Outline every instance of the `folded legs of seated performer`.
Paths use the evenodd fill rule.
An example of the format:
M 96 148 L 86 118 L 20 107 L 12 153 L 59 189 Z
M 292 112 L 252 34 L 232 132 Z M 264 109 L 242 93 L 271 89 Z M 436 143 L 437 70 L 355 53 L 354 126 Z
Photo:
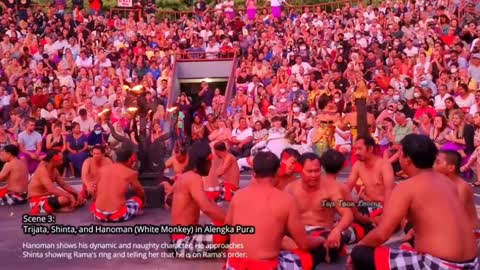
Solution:
M 340 256 L 343 251 L 345 243 L 348 239 L 342 234 L 339 247 L 335 248 L 327 248 L 322 245 L 315 249 L 310 251 L 313 259 L 313 265 L 315 266 L 321 263 L 333 263 L 337 262 Z M 330 233 L 330 230 L 317 226 L 305 226 L 306 233 L 312 236 L 319 236 L 327 239 Z
M 239 187 L 229 182 L 227 182 L 223 181 L 219 186 L 215 187 L 208 188 L 206 189 L 207 197 L 211 200 L 217 202 L 215 203 L 220 203 L 224 201 L 230 202 L 232 199 L 234 194 L 239 188 Z
M 112 212 L 103 211 L 96 208 L 95 203 L 92 203 L 90 210 L 96 220 L 103 222 L 121 222 L 133 219 L 135 216 L 140 215 L 143 209 L 143 201 L 138 196 L 134 196 L 126 201 L 124 206 L 116 211 Z
M 200 259 L 204 251 L 205 252 L 213 252 L 223 247 L 217 245 L 227 243 L 229 238 L 228 235 L 212 234 L 194 234 L 190 235 L 180 234 L 174 234 L 170 235 L 172 246 L 173 244 L 172 250 L 175 254 L 177 258 L 196 259 Z M 222 224 L 218 222 L 214 222 L 211 226 L 221 226 Z
M 55 212 L 68 212 L 72 210 L 73 206 L 71 206 L 71 201 L 66 197 L 62 196 L 50 195 L 45 196 L 33 197 L 29 199 L 29 202 L 31 209 L 30 215 L 47 214 L 51 214 Z
M 353 248 L 351 255 L 352 262 L 354 269 L 365 270 L 376 270 L 399 269 L 405 269 L 420 270 L 424 269 L 431 270 L 435 269 L 440 270 L 460 269 L 465 270 L 476 270 L 480 266 L 478 258 L 463 262 L 452 262 L 440 259 L 427 254 L 422 254 L 418 253 L 414 250 L 406 250 L 382 246 L 375 248 L 358 245 Z
M 269 260 L 258 260 L 246 258 L 237 258 L 234 256 L 228 256 L 225 266 L 225 270 L 270 270 L 274 269 L 283 270 L 309 270 L 313 269 L 313 263 L 311 255 L 307 252 L 297 249 L 293 250 L 282 250 L 279 255 L 277 259 Z
M 10 205 L 18 205 L 23 204 L 27 202 L 27 192 L 20 193 L 16 192 L 10 191 L 6 188 L 1 188 L 0 191 L 0 206 Z

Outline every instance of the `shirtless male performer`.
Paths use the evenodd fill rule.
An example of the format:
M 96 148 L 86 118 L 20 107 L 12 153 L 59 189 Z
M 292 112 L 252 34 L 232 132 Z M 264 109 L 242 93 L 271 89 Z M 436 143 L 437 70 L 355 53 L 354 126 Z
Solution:
M 112 162 L 110 158 L 105 157 L 105 148 L 100 145 L 95 145 L 91 151 L 92 157 L 85 160 L 82 166 L 81 175 L 82 181 L 83 183 L 82 190 L 80 193 L 83 198 L 87 199 L 94 198 L 96 193 L 96 189 L 99 176 L 99 170 L 104 166 L 112 164 Z
M 399 161 L 402 169 L 410 178 L 398 184 L 389 197 L 380 223 L 353 248 L 351 255 L 347 261 L 348 265 L 358 270 L 385 269 L 429 269 L 448 270 L 452 269 L 475 270 L 480 267 L 478 257 L 475 237 L 467 211 L 459 198 L 456 185 L 445 176 L 431 170 L 438 151 L 433 141 L 427 136 L 415 134 L 409 134 L 400 141 L 400 152 Z M 406 217 L 412 223 L 415 234 L 415 250 L 392 248 L 381 245 L 390 238 L 398 226 Z
M 273 185 L 278 170 L 280 166 L 280 162 L 277 156 L 271 152 L 259 152 L 253 159 L 253 176 L 250 185 L 237 192 L 230 205 L 226 220 L 226 224 L 233 225 L 255 226 L 255 234 L 231 234 L 229 254 L 242 254 L 243 257 L 229 255 L 226 264 L 226 270 L 240 270 L 251 269 L 260 270 L 281 269 L 285 270 L 296 269 L 312 269 L 312 259 L 307 250 L 325 244 L 325 239 L 321 237 L 308 237 L 300 220 L 300 214 L 297 204 L 294 199 L 285 192 L 277 189 Z M 299 249 L 295 250 L 281 250 L 282 240 L 288 233 L 292 237 Z
M 0 206 L 9 205 L 15 205 L 22 204 L 27 202 L 28 178 L 28 169 L 24 161 L 23 161 L 18 158 L 19 152 L 19 148 L 16 146 L 11 144 L 5 146 L 0 153 L 0 159 L 5 162 L 6 162 L 0 173 L 0 181 L 7 181 L 7 185 L 1 188 L 0 189 Z
M 177 142 L 174 149 L 174 153 L 165 163 L 165 169 L 171 168 L 173 169 L 174 175 L 173 179 L 169 179 L 168 181 L 164 181 L 159 184 L 163 186 L 165 195 L 165 208 L 170 208 L 172 203 L 172 196 L 174 189 L 174 184 L 177 176 L 183 172 L 188 163 L 188 158 L 187 151 L 185 147 L 181 142 Z
M 358 136 L 355 142 L 354 148 L 359 161 L 354 164 L 348 179 L 347 186 L 347 192 L 350 194 L 359 177 L 363 182 L 363 188 L 360 192 L 357 206 L 361 212 L 369 216 L 370 220 L 370 223 L 375 224 L 377 223 L 382 212 L 382 208 L 384 203 L 388 198 L 394 187 L 394 175 L 392 167 L 388 161 L 376 156 L 375 151 L 376 144 L 373 138 L 369 136 Z
M 83 206 L 84 202 L 82 198 L 71 186 L 67 184 L 59 173 L 58 168 L 63 165 L 64 159 L 63 154 L 52 149 L 40 163 L 33 175 L 28 187 L 29 202 L 31 209 L 30 214 L 35 215 L 46 213 L 47 214 L 51 214 L 54 212 L 70 212 L 78 207 Z M 55 183 L 59 186 L 60 187 L 56 187 Z
M 275 187 L 283 191 L 287 185 L 296 180 L 295 173 L 297 172 L 301 172 L 302 168 L 300 162 L 301 155 L 296 149 L 288 148 L 283 150 L 280 156 L 281 158 L 281 164 L 276 176 L 274 184 Z
M 218 203 L 224 201 L 230 202 L 235 192 L 239 189 L 240 171 L 235 156 L 227 151 L 227 148 L 225 142 L 218 142 L 213 145 L 214 153 L 211 169 L 205 183 L 205 188 L 208 198 Z M 218 179 L 223 176 L 223 180 L 220 184 Z
M 306 153 L 302 155 L 302 180 L 293 182 L 286 187 L 285 191 L 291 194 L 295 199 L 299 207 L 300 213 L 300 219 L 305 226 L 306 232 L 310 235 L 323 237 L 327 239 L 326 246 L 322 246 L 311 251 L 314 261 L 314 267 L 323 261 L 328 263 L 337 261 L 342 250 L 345 242 L 342 238 L 342 233 L 349 227 L 353 220 L 353 215 L 352 211 L 353 203 L 346 200 L 343 193 L 343 185 L 336 180 L 337 175 L 344 165 L 344 158 L 342 154 L 334 150 L 328 150 L 320 157 L 314 153 Z M 341 219 L 336 223 L 335 216 L 336 213 L 340 213 Z M 284 242 L 286 248 L 288 248 L 289 242 L 288 238 Z M 322 164 L 326 174 L 322 177 Z
M 103 222 L 121 222 L 129 220 L 142 213 L 145 202 L 145 195 L 144 190 L 138 179 L 138 172 L 132 169 L 135 162 L 134 151 L 133 147 L 129 146 L 124 146 L 116 151 L 117 159 L 115 163 L 106 165 L 100 168 L 98 178 L 95 202 L 91 205 L 90 210 L 93 214 L 94 218 Z M 130 186 L 136 195 L 127 200 L 125 198 Z
M 212 157 L 211 149 L 207 142 L 196 142 L 190 146 L 188 153 L 188 163 L 183 174 L 178 175 L 175 184 L 175 190 L 171 209 L 172 225 L 188 226 L 199 225 L 200 210 L 211 219 L 214 225 L 223 226 L 225 219 L 225 214 L 223 210 L 213 202 L 209 200 L 204 190 L 203 181 L 202 176 L 207 176 L 210 170 Z M 211 244 L 223 244 L 228 241 L 228 237 L 224 235 L 214 234 L 171 234 L 171 239 L 176 256 L 182 258 L 201 258 L 203 252 L 213 251 L 219 247 Z

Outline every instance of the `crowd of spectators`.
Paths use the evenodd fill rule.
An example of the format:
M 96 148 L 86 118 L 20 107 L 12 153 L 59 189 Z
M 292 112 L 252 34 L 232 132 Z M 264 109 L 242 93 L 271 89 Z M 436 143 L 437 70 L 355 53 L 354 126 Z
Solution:
M 153 111 L 150 140 L 154 141 L 170 130 L 174 131 L 174 139 L 189 143 L 196 140 L 225 141 L 238 158 L 251 155 L 251 148 L 272 136 L 286 136 L 292 145 L 305 145 L 313 150 L 324 140 L 348 155 L 352 150 L 352 128 L 344 116 L 356 110 L 353 93 L 361 80 L 368 86 L 367 109 L 377 120 L 371 134 L 376 138 L 384 156 L 396 164 L 396 144 L 407 134 L 414 132 L 430 136 L 440 148 L 454 149 L 460 152 L 466 165 L 461 169 L 467 173 L 473 162 L 466 163 L 480 144 L 480 27 L 478 22 L 463 22 L 458 17 L 458 3 L 450 1 L 382 1 L 378 7 L 346 4 L 337 10 L 322 10 L 321 6 L 299 10 L 291 7 L 278 10 L 282 1 L 271 1 L 271 10 L 258 7 L 256 0 L 246 0 L 246 12 L 236 10 L 232 1 L 218 1 L 212 5 L 200 0 L 194 3 L 193 16 L 183 15 L 177 20 L 159 20 L 154 17 L 156 6 L 150 1 L 145 7 L 144 16 L 139 18 L 132 12 L 125 18 L 95 9 L 91 12 L 76 5 L 71 13 L 54 4 L 46 10 L 28 6 L 4 4 L 0 22 L 0 116 L 3 122 L 0 126 L 0 145 L 18 142 L 24 157 L 33 167 L 47 149 L 58 149 L 67 153 L 64 175 L 77 175 L 92 146 L 100 143 L 113 150 L 121 143 L 112 137 L 102 110 L 112 110 L 112 119 L 116 132 L 138 144 L 137 124 L 135 113 L 126 109 L 133 103 L 125 86 L 143 85 L 149 109 Z M 198 93 L 182 93 L 177 100 L 173 120 L 169 121 L 167 103 L 170 94 L 173 57 L 211 59 L 229 57 L 238 55 L 239 64 L 235 72 L 234 95 L 226 99 L 224 89 L 213 89 L 204 81 Z M 336 131 L 322 136 L 325 124 Z M 324 114 L 335 116 L 325 120 Z

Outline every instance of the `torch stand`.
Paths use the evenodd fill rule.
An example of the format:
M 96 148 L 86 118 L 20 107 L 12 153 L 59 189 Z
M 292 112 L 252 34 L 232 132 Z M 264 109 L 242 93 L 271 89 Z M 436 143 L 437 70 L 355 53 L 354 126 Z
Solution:
M 135 148 L 140 166 L 138 170 L 139 174 L 139 180 L 144 189 L 146 198 L 146 208 L 157 208 L 164 207 L 164 191 L 163 186 L 160 185 L 161 182 L 167 180 L 164 176 L 164 163 L 165 151 L 149 151 L 152 145 L 150 142 L 150 131 L 147 127 L 148 119 L 148 114 L 139 114 L 139 145 L 137 146 L 127 137 L 122 136 L 117 133 L 110 121 L 110 117 L 107 115 L 107 122 L 113 137 L 124 145 L 125 148 L 126 146 Z M 135 195 L 131 189 L 126 196 L 129 197 Z M 157 166 L 149 166 L 149 163 L 154 160 L 157 160 L 157 163 L 152 162 Z M 154 143 L 162 143 L 157 141 Z

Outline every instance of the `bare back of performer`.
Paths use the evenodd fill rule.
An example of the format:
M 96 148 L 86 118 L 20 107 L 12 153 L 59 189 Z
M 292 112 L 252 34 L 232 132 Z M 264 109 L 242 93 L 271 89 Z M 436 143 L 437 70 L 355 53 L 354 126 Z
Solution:
M 173 195 L 172 208 L 171 212 L 172 216 L 172 224 L 189 226 L 193 224 L 198 224 L 200 211 L 201 210 L 208 216 L 215 220 L 220 220 L 223 222 L 225 215 L 222 209 L 210 202 L 204 191 L 202 176 L 208 175 L 210 169 L 212 156 L 210 148 L 208 144 L 202 144 L 198 143 L 191 146 L 188 153 L 189 162 L 184 173 L 177 176 L 177 180 L 175 184 L 175 191 Z
M 28 181 L 28 168 L 25 162 L 18 158 L 19 150 L 17 146 L 13 145 L 6 145 L 0 153 L 0 157 L 2 161 L 6 162 L 0 173 L 0 182 L 7 181 L 6 186 L 0 188 L 0 205 L 13 205 L 25 203 L 27 199 Z
M 389 197 L 380 223 L 355 246 L 348 261 L 357 269 L 367 270 L 376 269 L 376 266 L 383 265 L 392 269 L 437 269 L 441 270 L 456 269 L 477 270 L 479 265 L 475 236 L 466 210 L 459 198 L 456 186 L 445 176 L 432 170 L 437 154 L 437 148 L 431 139 L 424 135 L 410 134 L 402 138 L 399 159 L 402 170 L 412 178 L 398 184 Z M 412 223 L 415 234 L 415 250 L 380 246 L 389 239 L 401 222 L 406 218 Z
M 128 220 L 142 213 L 142 210 L 145 204 L 145 195 L 144 190 L 138 179 L 138 172 L 132 169 L 135 162 L 133 147 L 123 147 L 116 151 L 117 158 L 116 162 L 102 167 L 99 171 L 99 175 L 97 185 L 97 191 L 95 200 L 90 209 L 96 219 L 100 221 L 109 222 L 120 222 Z M 126 196 L 130 186 L 136 195 L 127 200 Z
M 254 156 L 253 165 L 253 178 L 250 185 L 238 192 L 231 202 L 226 222 L 231 225 L 246 225 L 255 227 L 255 234 L 231 234 L 231 247 L 228 252 L 232 253 L 239 252 L 245 255 L 241 258 L 229 258 L 227 262 L 227 269 L 294 269 L 293 266 L 302 265 L 303 269 L 310 269 L 312 262 L 309 254 L 305 250 L 324 244 L 324 238 L 309 238 L 303 229 L 303 224 L 299 222 L 300 218 L 298 207 L 294 200 L 289 194 L 274 187 L 273 182 L 280 164 L 279 158 L 270 152 L 261 152 Z M 301 250 L 295 251 L 281 251 L 281 242 L 287 231 Z

